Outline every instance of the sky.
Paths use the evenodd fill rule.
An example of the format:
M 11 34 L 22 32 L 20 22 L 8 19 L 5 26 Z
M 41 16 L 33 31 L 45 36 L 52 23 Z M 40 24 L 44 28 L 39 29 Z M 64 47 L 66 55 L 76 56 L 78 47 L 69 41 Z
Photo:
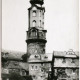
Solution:
M 70 49 L 74 49 L 72 50 L 77 51 L 78 49 L 79 40 L 78 37 L 79 32 L 78 29 L 79 31 L 78 15 L 79 17 L 78 10 L 79 12 L 78 7 L 78 0 L 44 0 L 44 5 L 42 6 L 44 6 L 46 11 L 45 14 L 44 27 L 47 31 L 47 36 L 46 34 L 47 39 L 46 48 L 46 53 L 53 53 L 53 51 L 68 51 Z M 6 50 L 10 50 L 17 51 L 26 52 L 27 50 L 27 45 L 25 41 L 27 36 L 26 37 L 26 32 L 28 29 L 28 11 L 27 9 L 31 6 L 29 2 L 29 0 L 2 0 L 2 49 Z

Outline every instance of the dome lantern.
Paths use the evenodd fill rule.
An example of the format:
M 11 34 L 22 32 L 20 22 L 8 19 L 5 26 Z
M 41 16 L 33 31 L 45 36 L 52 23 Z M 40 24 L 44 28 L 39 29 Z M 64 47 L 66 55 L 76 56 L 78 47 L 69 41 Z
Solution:
M 33 4 L 38 4 L 43 5 L 44 4 L 44 0 L 30 0 L 30 3 Z

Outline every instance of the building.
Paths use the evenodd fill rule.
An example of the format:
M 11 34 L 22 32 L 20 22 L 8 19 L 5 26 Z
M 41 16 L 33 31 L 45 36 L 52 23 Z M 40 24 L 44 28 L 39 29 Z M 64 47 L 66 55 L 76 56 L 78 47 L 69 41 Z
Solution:
M 53 57 L 52 59 L 51 57 L 52 60 L 47 59 L 49 58 L 45 51 L 46 51 L 45 49 L 47 40 L 46 39 L 46 34 L 47 30 L 44 29 L 44 18 L 45 8 L 43 7 L 44 1 L 45 0 L 30 0 L 31 6 L 32 7 L 28 8 L 29 18 L 29 25 L 27 33 L 27 41 L 26 39 L 27 47 L 27 52 L 30 56 L 28 60 L 29 66 L 29 76 L 30 74 L 33 78 L 33 80 L 45 80 L 49 79 L 52 80 L 49 77 L 50 75 L 52 79 L 53 80 L 78 80 L 79 78 L 79 72 L 78 74 L 79 68 L 79 57 L 77 54 L 76 56 L 77 52 L 73 52 L 72 50 L 67 51 L 69 52 L 64 52 L 56 51 L 52 54 L 54 54 Z M 53 70 L 52 71 L 52 72 L 49 71 Z M 44 67 L 42 66 L 45 65 Z
M 3 53 L 3 54 L 2 58 L 6 60 L 3 61 L 7 61 L 2 63 L 2 77 L 3 80 L 9 80 L 9 77 L 8 77 L 10 73 L 15 72 L 16 72 L 22 76 L 27 76 L 29 71 L 29 75 L 31 75 L 33 80 L 79 80 L 79 52 L 78 52 L 71 50 L 67 51 L 69 52 L 59 51 L 54 51 L 53 53 L 53 57 L 52 54 L 48 53 L 47 54 L 45 49 L 46 45 L 46 41 L 47 43 L 46 36 L 47 30 L 44 29 L 44 19 L 45 7 L 43 7 L 44 1 L 45 0 L 30 0 L 31 7 L 29 9 L 28 7 L 29 20 L 28 18 L 29 22 L 28 31 L 26 31 L 27 33 L 27 40 L 26 38 L 27 48 L 28 62 L 23 62 L 20 54 L 16 55 L 16 53 L 8 54 L 10 53 Z M 4 75 L 5 73 L 5 76 L 3 76 Z M 24 52 L 23 54 L 25 54 Z
M 48 74 L 50 70 L 51 73 L 51 60 L 49 60 L 47 55 L 34 54 L 32 55 L 31 55 L 28 62 L 29 64 L 29 73 L 33 78 L 33 80 L 47 80 L 48 78 Z M 35 55 L 36 55 L 36 56 L 35 57 Z
M 10 80 L 10 78 L 13 74 L 13 73 L 20 76 L 25 77 L 28 75 L 29 75 L 28 63 L 22 61 L 22 58 L 21 58 L 24 53 L 20 52 L 16 52 L 12 51 L 13 52 L 9 51 L 11 52 L 7 51 L 2 51 L 1 57 L 2 59 L 2 69 L 1 73 L 2 77 L 1 75 L 2 79 L 3 80 Z
M 46 38 L 46 34 L 47 30 L 44 29 L 44 18 L 45 8 L 42 6 L 44 2 L 43 0 L 30 0 L 31 6 L 32 7 L 28 8 L 29 16 L 29 25 L 27 33 L 27 41 L 26 39 L 27 45 L 27 53 L 31 55 L 30 56 L 28 60 L 29 66 L 29 76 L 30 74 L 33 78 L 33 80 L 47 80 L 48 76 L 48 71 L 50 67 L 51 63 L 48 59 L 48 57 L 45 53 L 46 42 L 47 42 Z
M 67 51 L 60 52 L 62 51 L 54 51 L 53 53 L 52 66 L 52 76 L 53 80 L 79 80 L 79 52 L 75 51 L 75 53 L 71 48 L 70 50 L 66 52 Z

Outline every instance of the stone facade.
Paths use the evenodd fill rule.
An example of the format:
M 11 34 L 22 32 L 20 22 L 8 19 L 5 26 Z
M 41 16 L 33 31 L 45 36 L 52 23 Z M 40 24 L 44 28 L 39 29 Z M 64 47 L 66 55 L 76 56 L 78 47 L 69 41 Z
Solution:
M 33 78 L 33 80 L 45 80 L 49 77 L 47 76 L 48 74 L 47 70 L 45 70 L 47 66 L 48 68 L 49 67 L 49 63 L 47 58 L 48 58 L 45 54 L 45 46 L 47 41 L 46 38 L 46 34 L 47 30 L 44 30 L 44 18 L 45 8 L 43 7 L 42 6 L 44 2 L 42 1 L 44 0 L 30 0 L 31 6 L 32 7 L 28 8 L 29 18 L 29 25 L 27 33 L 27 41 L 26 39 L 27 45 L 27 53 L 31 55 L 30 56 L 28 60 L 29 66 L 29 76 L 30 74 Z M 44 67 L 44 71 L 42 68 L 43 67 L 42 64 L 44 65 L 45 63 L 46 67 Z
M 51 67 L 51 61 L 48 60 L 48 56 L 45 54 L 32 54 L 29 59 L 28 64 L 29 62 L 29 73 L 33 78 L 33 80 L 47 80 L 48 78 L 48 73 Z

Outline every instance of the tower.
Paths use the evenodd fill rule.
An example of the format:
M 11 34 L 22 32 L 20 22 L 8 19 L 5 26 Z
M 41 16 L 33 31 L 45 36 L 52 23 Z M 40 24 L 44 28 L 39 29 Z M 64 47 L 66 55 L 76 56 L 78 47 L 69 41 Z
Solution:
M 46 34 L 47 30 L 44 29 L 44 18 L 45 8 L 42 6 L 44 2 L 42 1 L 44 0 L 30 0 L 31 6 L 32 7 L 28 8 L 28 17 L 29 15 L 28 19 L 29 17 L 28 21 L 29 19 L 29 24 L 27 34 L 27 41 L 26 39 L 27 47 L 27 53 L 31 55 L 30 56 L 28 59 L 29 69 L 29 75 L 31 75 L 33 79 L 34 80 L 43 80 L 47 77 L 46 76 L 42 74 L 46 74 L 43 72 L 42 65 L 44 64 L 45 65 L 46 64 L 45 60 L 47 60 L 47 56 L 45 54 L 45 48 L 47 40 L 46 39 Z
M 29 20 L 28 18 L 29 22 L 29 25 L 27 33 L 27 41 L 26 39 L 27 47 L 27 53 L 30 54 L 45 54 L 45 45 L 47 41 L 46 38 L 46 34 L 47 30 L 44 30 L 44 18 L 45 8 L 43 7 L 42 6 L 44 2 L 42 1 L 44 0 L 30 0 L 31 6 L 32 7 L 28 8 L 28 12 L 29 16 L 28 14 L 29 18 L 28 16 Z

